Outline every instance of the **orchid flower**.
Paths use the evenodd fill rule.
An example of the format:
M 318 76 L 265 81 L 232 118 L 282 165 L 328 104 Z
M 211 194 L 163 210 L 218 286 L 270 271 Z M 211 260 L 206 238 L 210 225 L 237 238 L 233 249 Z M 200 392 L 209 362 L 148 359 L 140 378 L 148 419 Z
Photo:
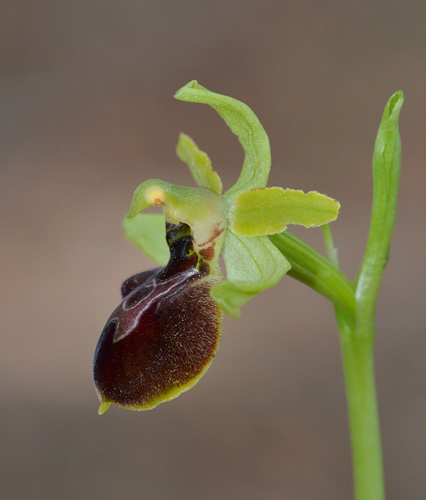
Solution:
M 239 140 L 245 152 L 245 158 L 241 173 L 236 183 L 222 195 L 222 182 L 206 154 L 200 150 L 189 136 L 181 133 L 177 147 L 178 157 L 188 165 L 198 187 L 181 186 L 155 179 L 143 182 L 135 191 L 124 225 L 126 237 L 158 264 L 159 268 L 137 274 L 125 282 L 122 288 L 122 301 L 107 321 L 96 348 L 94 367 L 94 380 L 101 403 L 99 413 L 103 413 L 113 403 L 125 408 L 137 410 L 149 409 L 176 396 L 195 385 L 210 365 L 216 351 L 221 331 L 222 310 L 234 318 L 240 317 L 240 307 L 260 292 L 277 284 L 292 266 L 267 236 L 284 232 L 290 223 L 309 227 L 320 226 L 336 219 L 340 204 L 333 199 L 314 191 L 308 192 L 278 187 L 266 187 L 271 165 L 271 156 L 268 136 L 253 111 L 246 105 L 232 98 L 211 92 L 193 80 L 179 90 L 175 95 L 178 100 L 207 104 L 216 110 Z M 163 207 L 163 214 L 141 212 L 151 206 Z M 219 266 L 220 255 L 225 262 L 226 280 Z

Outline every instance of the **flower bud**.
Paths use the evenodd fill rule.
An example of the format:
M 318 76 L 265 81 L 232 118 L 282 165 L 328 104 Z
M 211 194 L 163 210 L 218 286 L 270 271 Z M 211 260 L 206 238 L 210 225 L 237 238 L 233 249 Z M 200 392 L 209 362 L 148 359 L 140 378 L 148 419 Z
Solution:
M 166 266 L 137 274 L 125 281 L 122 287 L 122 301 L 109 318 L 102 332 L 95 351 L 93 374 L 96 388 L 101 402 L 99 413 L 104 413 L 112 403 L 133 410 L 151 409 L 161 403 L 172 399 L 195 385 L 211 364 L 218 346 L 221 331 L 222 309 L 210 296 L 210 289 L 223 279 L 217 266 L 209 262 L 195 252 L 189 226 L 185 224 L 167 224 L 167 240 L 170 250 L 170 260 Z

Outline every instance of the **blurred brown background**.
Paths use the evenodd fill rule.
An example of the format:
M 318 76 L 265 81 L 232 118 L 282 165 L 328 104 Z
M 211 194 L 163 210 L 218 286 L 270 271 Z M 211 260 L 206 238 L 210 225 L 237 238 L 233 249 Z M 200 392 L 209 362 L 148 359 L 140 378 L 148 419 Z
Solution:
M 91 377 L 92 354 L 104 323 L 119 300 L 119 286 L 130 275 L 153 265 L 122 237 L 121 220 L 139 183 L 154 176 L 181 184 L 193 184 L 188 171 L 174 154 L 179 131 L 186 131 L 209 155 L 228 188 L 236 179 L 244 158 L 238 142 L 215 112 L 207 107 L 178 102 L 172 98 L 175 91 L 194 77 L 207 87 L 247 102 L 260 118 L 271 139 L 273 166 L 269 184 L 323 192 L 340 200 L 343 209 L 333 231 L 344 271 L 354 277 L 366 239 L 371 197 L 370 165 L 375 135 L 387 97 L 400 88 L 407 96 L 401 117 L 403 160 L 399 214 L 389 263 L 378 308 L 377 376 L 389 500 L 425 498 L 425 481 L 425 205 L 426 3 L 412 0 L 343 2 L 243 1 L 101 1 L 5 0 L 0 8 L 1 111 L 0 186 L 1 247 L 0 452 L 0 497 L 6 499 L 246 499 L 352 499 L 350 452 L 339 345 L 331 304 L 290 278 L 253 300 L 238 321 L 226 317 L 222 341 L 215 363 L 197 387 L 172 402 L 145 413 L 128 412 L 115 407 L 101 417 Z M 320 230 L 299 230 L 295 232 L 321 249 Z

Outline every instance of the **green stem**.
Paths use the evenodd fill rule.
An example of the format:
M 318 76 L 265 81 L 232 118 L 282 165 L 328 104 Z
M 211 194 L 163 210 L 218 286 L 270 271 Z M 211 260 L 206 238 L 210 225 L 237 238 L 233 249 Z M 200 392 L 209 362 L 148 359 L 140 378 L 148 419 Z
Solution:
M 373 205 L 367 244 L 355 287 L 338 269 L 338 261 L 330 226 L 323 227 L 324 242 L 329 260 L 325 259 L 307 244 L 287 233 L 271 236 L 271 240 L 290 262 L 293 267 L 288 274 L 310 286 L 333 302 L 340 335 L 345 378 L 351 439 L 355 495 L 356 500 L 384 500 L 385 496 L 380 430 L 374 372 L 375 315 L 377 301 L 383 273 L 387 262 L 396 215 L 396 207 L 400 173 L 401 145 L 398 127 L 399 114 L 404 100 L 402 92 L 398 91 L 387 102 L 377 136 L 373 157 Z
M 374 372 L 374 352 L 373 342 L 365 339 L 355 339 L 351 336 L 342 336 L 341 341 L 348 407 L 352 450 L 353 469 L 355 493 L 355 498 L 359 500 L 384 500 L 385 496 L 379 420 L 376 395 Z
M 399 115 L 404 99 L 402 92 L 398 91 L 387 102 L 377 136 L 373 156 L 373 203 L 367 244 L 356 284 L 356 317 L 355 328 L 350 335 L 341 334 L 341 339 L 348 405 L 352 447 L 355 492 L 356 500 L 384 500 L 385 494 L 379 420 L 374 375 L 375 314 L 377 301 L 384 269 L 388 260 L 391 239 L 396 217 L 401 158 L 401 142 L 398 127 Z
M 333 302 L 340 335 L 345 376 L 352 448 L 355 494 L 357 500 L 384 500 L 384 495 L 381 443 L 374 374 L 374 325 L 372 330 L 360 332 L 356 321 L 360 311 L 355 299 L 355 288 L 343 274 L 329 261 L 308 245 L 287 232 L 279 235 L 270 236 L 271 240 L 286 257 L 293 267 L 288 274 L 311 287 Z M 330 227 L 324 230 L 327 253 L 337 265 L 337 258 Z
M 283 233 L 279 235 L 270 236 L 271 240 L 286 257 L 293 267 L 288 274 L 311 287 L 334 303 L 337 322 L 339 328 L 345 377 L 352 449 L 355 496 L 356 500 L 381 500 L 385 499 L 380 432 L 374 374 L 374 322 L 369 330 L 359 331 L 362 323 L 358 324 L 357 319 L 360 314 L 360 304 L 355 301 L 355 288 L 343 274 L 330 262 L 308 245 L 289 233 Z M 330 228 L 324 230 L 327 252 L 337 263 L 337 259 Z

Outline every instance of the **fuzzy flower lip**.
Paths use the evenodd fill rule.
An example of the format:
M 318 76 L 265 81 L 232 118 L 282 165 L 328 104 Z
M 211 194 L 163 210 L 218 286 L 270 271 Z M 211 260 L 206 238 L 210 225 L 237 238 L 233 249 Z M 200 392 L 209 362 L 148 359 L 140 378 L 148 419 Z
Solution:
M 175 225 L 168 223 L 166 229 L 166 240 L 170 250 L 170 258 L 166 266 L 138 273 L 125 281 L 122 287 L 122 300 L 112 313 L 104 326 L 95 351 L 93 370 L 95 385 L 101 403 L 98 413 L 102 414 L 113 404 L 132 410 L 146 410 L 154 408 L 159 404 L 173 399 L 194 386 L 206 372 L 212 362 L 218 347 L 221 332 L 222 310 L 210 295 L 211 288 L 223 278 L 217 268 L 212 267 L 195 252 L 191 231 L 186 224 Z
M 196 252 L 216 266 L 220 255 L 224 258 L 227 279 L 212 288 L 211 295 L 230 316 L 239 317 L 239 308 L 259 292 L 278 283 L 290 268 L 290 264 L 271 242 L 267 236 L 284 231 L 288 224 L 298 224 L 307 227 L 319 226 L 337 219 L 340 205 L 336 200 L 314 191 L 306 193 L 302 191 L 277 187 L 266 187 L 271 165 L 271 156 L 268 136 L 253 111 L 246 105 L 232 98 L 211 92 L 193 80 L 176 92 L 175 98 L 188 102 L 207 104 L 216 110 L 239 140 L 245 152 L 245 158 L 240 176 L 235 184 L 223 194 L 221 178 L 213 169 L 209 158 L 186 133 L 180 135 L 176 153 L 188 166 L 198 187 L 180 186 L 155 179 L 142 183 L 135 191 L 129 213 L 123 222 L 126 236 L 157 263 L 164 266 L 167 261 L 168 253 L 164 237 L 164 219 L 173 224 L 184 223 L 190 226 Z M 165 215 L 139 213 L 150 206 L 162 206 Z

